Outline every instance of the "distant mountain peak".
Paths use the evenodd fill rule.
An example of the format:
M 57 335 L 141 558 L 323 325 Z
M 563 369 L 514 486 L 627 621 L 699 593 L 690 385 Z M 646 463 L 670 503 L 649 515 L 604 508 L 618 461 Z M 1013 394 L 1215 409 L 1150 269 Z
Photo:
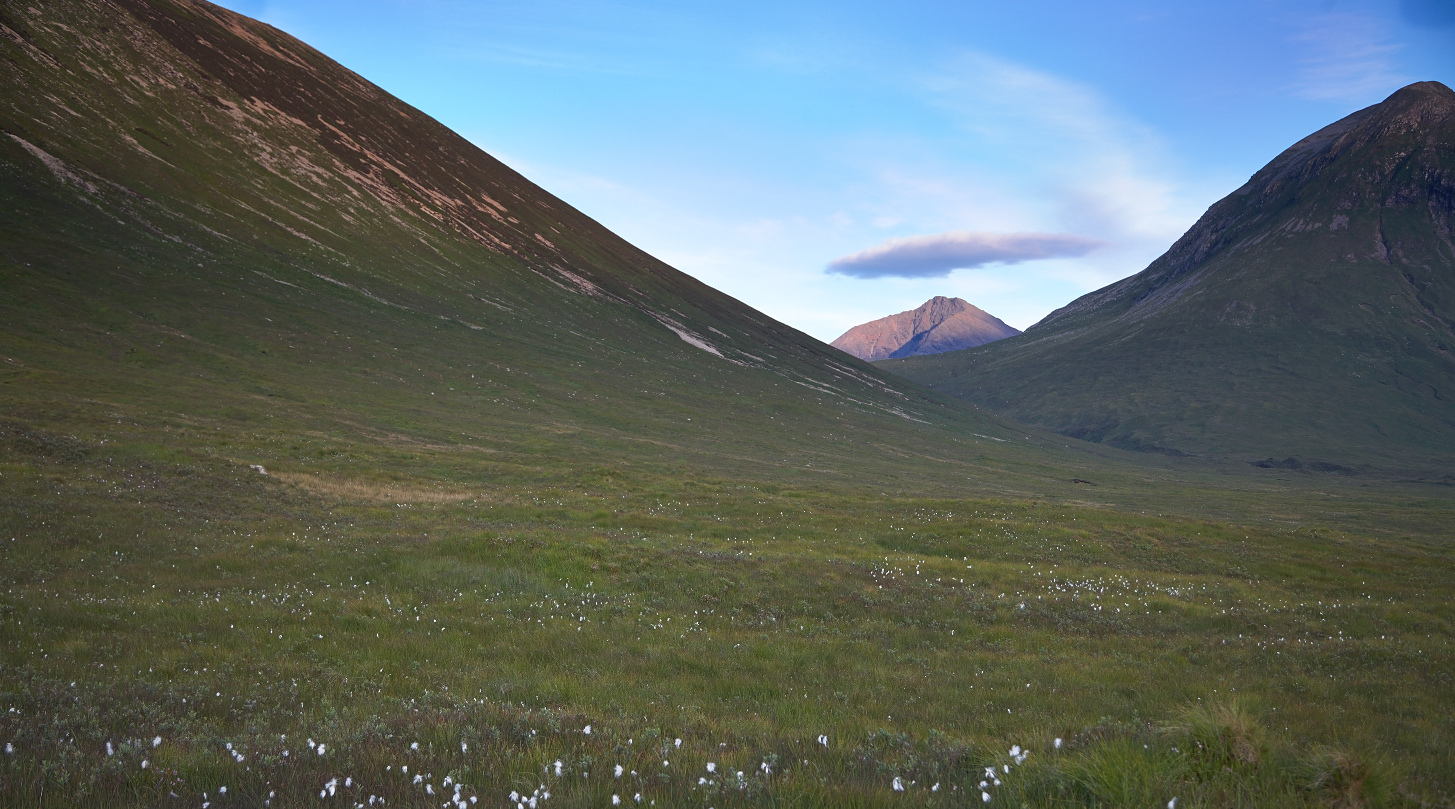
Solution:
M 1414 83 L 1399 89 L 1380 104 L 1370 108 L 1398 106 L 1407 103 L 1422 103 L 1427 102 L 1442 106 L 1450 110 L 1455 110 L 1455 91 L 1441 82 L 1432 80 Z
M 963 299 L 935 296 L 920 307 L 854 327 L 831 343 L 835 347 L 866 361 L 940 353 L 981 345 L 1021 333 Z

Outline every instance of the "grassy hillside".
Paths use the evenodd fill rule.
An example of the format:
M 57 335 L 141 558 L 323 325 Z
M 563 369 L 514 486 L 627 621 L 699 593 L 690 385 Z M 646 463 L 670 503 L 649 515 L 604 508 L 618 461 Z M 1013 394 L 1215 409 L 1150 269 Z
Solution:
M 440 806 L 456 795 L 467 804 L 594 806 L 774 806 L 991 805 L 1418 805 L 1453 792 L 1449 488 L 1385 475 L 1352 477 L 1119 451 L 1017 426 L 859 363 L 652 260 L 425 117 L 284 34 L 202 3 L 1 5 L 0 208 L 0 804 L 7 806 Z
M 927 446 L 926 423 L 1001 435 L 1004 426 L 890 379 L 653 260 L 433 122 L 294 40 L 214 8 L 71 3 L 45 14 L 10 17 L 0 159 L 6 298 L 1 301 L 13 407 L 104 422 L 91 397 L 147 417 L 170 411 L 265 426 L 289 415 L 317 425 L 345 422 L 383 437 L 412 425 L 461 441 L 465 425 L 490 424 L 487 451 L 530 445 L 534 463 L 568 455 L 577 465 L 626 456 L 726 465 L 807 467 L 820 454 L 821 474 L 834 475 L 831 442 L 803 456 L 804 436 L 833 433 L 839 442 Z M 420 409 L 453 414 L 442 422 L 411 418 Z
M 1337 471 L 1399 469 L 1439 478 L 1455 454 L 1455 245 L 1449 237 L 1455 220 L 1455 92 L 1433 81 L 1402 89 L 1383 103 L 1359 112 L 1297 143 L 1209 211 L 1170 251 L 1142 272 L 1071 303 L 1018 337 L 950 354 L 885 362 L 881 367 L 1001 413 L 1067 435 L 1144 451 L 1178 452 Z

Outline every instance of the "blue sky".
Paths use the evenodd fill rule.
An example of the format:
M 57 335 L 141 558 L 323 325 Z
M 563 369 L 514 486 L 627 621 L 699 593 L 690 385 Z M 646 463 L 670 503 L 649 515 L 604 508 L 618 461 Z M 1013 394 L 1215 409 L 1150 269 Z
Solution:
M 1221 2 L 792 2 L 636 2 L 404 0 L 228 0 L 223 4 L 297 36 L 446 125 L 647 251 L 784 322 L 827 341 L 859 323 L 916 306 L 936 294 L 962 297 L 1022 329 L 1075 297 L 1145 268 L 1210 205 L 1299 138 L 1414 81 L 1434 79 L 1455 87 L 1455 0 L 1225 0 Z

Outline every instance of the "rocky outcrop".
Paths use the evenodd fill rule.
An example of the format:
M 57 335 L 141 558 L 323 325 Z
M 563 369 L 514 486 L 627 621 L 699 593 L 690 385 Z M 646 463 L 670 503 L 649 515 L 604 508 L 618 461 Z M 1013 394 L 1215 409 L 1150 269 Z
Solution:
M 854 327 L 831 343 L 834 347 L 865 360 L 878 360 L 940 353 L 977 346 L 1019 334 L 1018 330 L 962 299 L 936 296 L 918 308 Z

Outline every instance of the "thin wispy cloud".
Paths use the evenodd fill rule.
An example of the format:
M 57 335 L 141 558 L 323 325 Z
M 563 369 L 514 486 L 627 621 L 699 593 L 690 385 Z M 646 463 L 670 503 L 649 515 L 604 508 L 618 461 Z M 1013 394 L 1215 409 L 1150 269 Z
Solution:
M 1088 291 L 1143 267 L 1185 230 L 1203 208 L 1176 180 L 1178 172 L 1160 133 L 1117 108 L 1096 87 L 981 53 L 968 53 L 946 64 L 922 82 L 928 100 L 950 113 L 980 153 L 995 156 L 983 169 L 1002 173 L 1004 190 L 1014 194 L 1017 202 L 986 200 L 979 207 L 997 220 L 991 226 L 980 218 L 960 220 L 984 230 L 1082 233 L 1116 245 L 1085 260 L 1058 263 L 1056 270 Z M 1015 221 L 1006 221 L 1006 215 L 1018 210 Z
M 1383 24 L 1378 20 L 1352 13 L 1333 13 L 1315 16 L 1291 40 L 1305 52 L 1299 60 L 1299 76 L 1293 88 L 1298 95 L 1313 100 L 1343 100 L 1359 102 L 1376 100 L 1415 79 L 1399 72 L 1395 65 L 1395 57 L 1402 46 L 1391 41 Z
M 1052 74 L 981 54 L 966 54 L 927 82 L 933 99 L 956 116 L 961 126 L 981 139 L 1022 176 L 1037 178 L 1037 195 L 1056 208 L 1044 221 L 1029 223 L 1027 229 L 1052 228 L 1094 233 L 1125 245 L 1170 242 L 1186 228 L 1198 212 L 1185 210 L 1176 192 L 1164 142 L 1157 132 L 1118 110 L 1093 87 Z
M 890 277 L 909 278 L 941 278 L 958 269 L 972 269 L 994 264 L 1014 264 L 1037 260 L 1080 257 L 1107 245 L 1106 241 L 1070 234 L 1040 233 L 995 233 L 952 231 L 944 233 L 891 239 L 871 248 L 833 261 L 826 270 L 830 273 L 865 279 Z

